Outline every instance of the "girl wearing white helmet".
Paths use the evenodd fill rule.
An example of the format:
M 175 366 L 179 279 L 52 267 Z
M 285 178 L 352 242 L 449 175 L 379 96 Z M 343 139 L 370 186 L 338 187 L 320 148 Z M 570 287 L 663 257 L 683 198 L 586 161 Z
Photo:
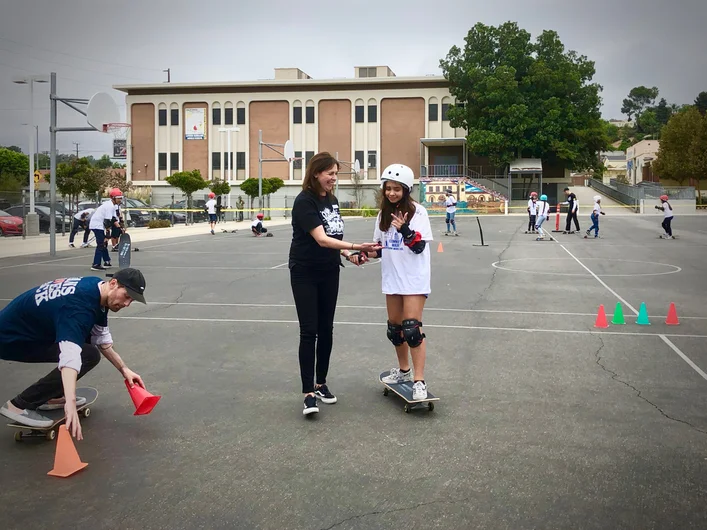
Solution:
M 123 198 L 122 190 L 116 188 L 112 188 L 109 193 L 110 200 L 102 203 L 94 212 L 89 222 L 89 227 L 94 234 L 96 241 L 96 248 L 91 269 L 95 271 L 102 271 L 111 266 L 110 256 L 107 247 L 108 243 L 107 236 L 111 235 L 107 230 L 109 231 L 115 228 L 122 231 L 119 220 L 120 215 L 119 208 Z M 100 265 L 103 260 L 104 266 Z
M 217 215 L 216 208 L 217 202 L 215 199 L 215 193 L 211 191 L 208 195 L 208 200 L 205 204 L 205 208 L 209 217 L 210 229 L 210 233 L 214 236 L 214 231 L 215 225 L 217 221 Z
M 594 206 L 593 211 L 590 217 L 593 224 L 586 232 L 585 239 L 590 235 L 592 230 L 595 230 L 594 238 L 598 238 L 599 226 L 599 215 L 606 215 L 601 209 L 601 196 L 597 195 L 593 197 L 594 201 Z
M 542 225 L 549 215 L 550 209 L 550 204 L 549 206 L 547 195 L 542 194 L 539 200 L 536 205 L 537 211 L 537 221 L 535 227 L 539 235 L 535 240 L 544 240 L 544 232 L 542 228 Z
M 671 224 L 674 215 L 672 207 L 667 199 L 669 199 L 667 195 L 660 196 L 661 204 L 660 206 L 656 205 L 655 208 L 664 212 L 664 221 L 661 223 L 665 233 L 659 237 L 661 238 L 666 239 L 673 239 Z
M 384 169 L 381 175 L 382 185 L 381 204 L 374 231 L 374 240 L 380 243 L 383 248 L 379 253 L 368 255 L 381 257 L 382 291 L 386 296 L 388 337 L 395 347 L 399 366 L 390 370 L 390 374 L 382 379 L 386 384 L 413 382 L 413 400 L 427 399 L 427 388 L 425 380 L 426 341 L 422 328 L 422 313 L 427 297 L 430 293 L 430 250 L 428 244 L 433 238 L 428 214 L 425 208 L 413 200 L 410 194 L 413 186 L 414 174 L 411 168 L 400 164 L 393 164 Z M 412 371 L 410 362 L 412 356 Z

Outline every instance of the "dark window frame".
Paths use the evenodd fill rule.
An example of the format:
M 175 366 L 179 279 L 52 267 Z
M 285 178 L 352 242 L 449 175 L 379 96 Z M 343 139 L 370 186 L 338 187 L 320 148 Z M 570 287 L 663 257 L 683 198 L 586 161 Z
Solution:
M 218 151 L 216 152 L 212 152 L 212 170 L 221 170 L 221 153 L 222 152 Z
M 305 154 L 305 166 L 309 164 L 315 153 L 313 152 L 315 151 L 306 151 Z
M 158 109 L 158 122 L 159 126 L 167 126 L 167 109 Z
M 245 108 L 237 108 L 236 111 L 236 124 L 239 125 L 243 125 L 246 123 L 245 118 Z
M 366 153 L 366 152 L 362 150 L 360 151 L 355 151 L 354 158 L 354 160 L 358 160 L 361 167 L 361 168 L 365 168 L 364 164 Z
M 367 113 L 368 123 L 376 123 L 377 121 L 377 111 L 378 107 L 374 104 L 375 105 L 368 105 L 367 109 Z
M 220 125 L 221 123 L 221 108 L 213 108 L 212 111 L 212 125 Z
M 437 103 L 429 103 L 428 106 L 428 111 L 429 121 L 439 121 L 439 107 Z
M 166 152 L 159 152 L 158 155 L 158 170 L 167 170 L 168 164 L 167 160 L 168 160 Z
M 177 109 L 172 108 L 171 110 L 170 108 L 170 126 L 175 126 L 179 125 L 179 117 L 180 111 L 177 107 Z
M 315 123 L 315 108 L 312 106 L 310 106 L 305 108 L 305 123 L 311 124 Z
M 302 151 L 295 151 L 295 158 L 299 158 L 299 160 L 294 160 L 293 163 L 293 169 L 302 169 L 302 165 L 303 161 L 301 160 L 302 156 Z
M 355 108 L 355 123 L 364 123 L 365 121 L 365 107 L 362 105 L 356 105 Z
M 224 117 L 224 124 L 227 125 L 233 125 L 233 108 L 225 108 Z
M 300 106 L 296 106 L 294 107 L 293 108 L 293 112 L 292 119 L 294 124 L 301 124 L 302 122 L 302 107 Z
M 377 166 L 378 156 L 378 152 L 376 151 L 368 151 L 367 154 L 368 164 L 367 168 L 376 168 Z M 371 157 L 373 157 L 373 163 L 371 163 Z M 361 167 L 364 168 L 363 164 Z
M 246 156 L 245 158 L 246 153 L 244 152 L 239 151 L 237 152 L 236 153 L 236 165 L 235 169 L 238 170 L 245 170 L 246 168 Z
M 447 103 L 443 103 L 442 106 L 442 117 L 441 115 L 442 121 L 449 121 L 448 112 L 448 111 L 451 106 L 451 105 Z
M 170 154 L 169 161 L 169 165 L 170 171 L 179 171 L 179 152 L 171 152 Z

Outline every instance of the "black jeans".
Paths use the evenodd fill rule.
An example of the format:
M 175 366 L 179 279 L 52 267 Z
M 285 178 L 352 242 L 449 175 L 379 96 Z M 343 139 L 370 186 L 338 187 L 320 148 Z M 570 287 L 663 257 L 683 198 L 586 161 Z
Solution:
M 339 287 L 339 266 L 326 270 L 312 270 L 295 264 L 290 271 L 291 285 L 297 311 L 300 328 L 299 359 L 303 393 L 314 392 L 315 374 L 315 361 L 316 363 L 316 383 L 325 385 L 333 342 L 333 325 Z
M 74 217 L 72 228 L 69 239 L 69 243 L 73 243 L 75 236 L 80 229 L 84 229 L 83 241 L 84 245 L 88 240 L 90 231 L 88 228 L 88 222 L 86 221 L 85 223 L 75 218 Z
M 60 370 L 56 368 L 11 400 L 13 405 L 21 409 L 35 410 L 51 399 L 64 397 L 63 384 Z M 50 345 L 33 343 L 15 343 L 11 344 L 0 344 L 0 359 L 23 363 L 59 363 L 59 344 Z M 97 365 L 102 357 L 97 347 L 89 344 L 84 344 L 81 353 L 82 364 L 78 379 L 82 377 Z
M 537 215 L 529 214 L 529 221 L 527 231 L 531 231 L 535 230 L 535 227 Z
M 671 224 L 673 217 L 664 218 L 662 225 L 665 231 L 665 233 L 672 237 L 672 233 Z
M 576 228 L 576 231 L 580 231 L 580 228 L 577 215 L 577 211 L 572 212 L 571 210 L 567 215 L 566 223 L 566 227 L 565 231 L 571 231 L 571 221 L 574 220 L 574 224 Z

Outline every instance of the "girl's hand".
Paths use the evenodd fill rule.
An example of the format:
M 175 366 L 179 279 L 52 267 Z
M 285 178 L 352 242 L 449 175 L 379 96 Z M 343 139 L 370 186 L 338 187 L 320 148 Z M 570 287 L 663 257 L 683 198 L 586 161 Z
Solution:
M 402 216 L 399 211 L 396 216 L 396 214 L 392 214 L 392 216 L 393 220 L 391 224 L 398 230 L 402 227 L 402 225 L 407 223 L 408 214 L 406 213 Z

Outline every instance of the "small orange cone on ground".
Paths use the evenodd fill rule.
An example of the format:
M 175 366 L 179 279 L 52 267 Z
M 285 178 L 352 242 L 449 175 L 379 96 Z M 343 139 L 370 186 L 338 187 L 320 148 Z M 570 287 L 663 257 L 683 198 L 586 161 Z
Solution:
M 595 328 L 607 328 L 609 327 L 603 304 L 600 305 L 595 323 Z
M 668 314 L 666 320 L 666 324 L 669 325 L 679 325 L 679 322 L 676 310 L 675 304 L 671 302 Z
M 440 253 L 444 252 L 443 251 L 443 246 L 441 242 L 440 242 L 438 246 L 437 252 Z
M 74 445 L 72 438 L 65 425 L 59 427 L 55 457 L 54 468 L 46 474 L 52 476 L 66 478 L 83 469 L 88 466 L 88 463 L 82 463 Z

